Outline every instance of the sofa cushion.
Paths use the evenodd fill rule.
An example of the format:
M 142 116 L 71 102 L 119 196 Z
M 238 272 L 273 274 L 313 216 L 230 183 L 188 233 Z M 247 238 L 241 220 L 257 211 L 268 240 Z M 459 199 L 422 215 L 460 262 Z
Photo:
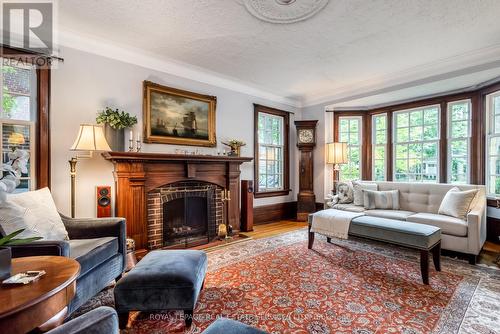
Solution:
M 80 276 L 84 276 L 87 272 L 101 264 L 118 253 L 118 239 L 115 237 L 102 237 L 104 238 L 86 239 L 79 239 L 69 240 L 70 250 L 70 257 L 79 262 L 81 267 Z
M 376 183 L 370 182 L 352 181 L 354 197 L 353 204 L 357 206 L 363 206 L 364 204 L 364 197 L 363 190 L 368 190 L 377 191 L 378 187 Z
M 457 218 L 449 216 L 437 214 L 427 213 L 417 213 L 407 218 L 407 221 L 416 223 L 436 226 L 441 229 L 443 234 L 445 234 L 463 237 L 467 236 L 467 222 Z
M 416 248 L 423 249 L 429 249 L 441 240 L 441 232 L 438 227 L 427 225 L 411 223 L 401 221 L 370 216 L 365 216 L 355 217 L 351 222 L 349 229 L 349 235 L 357 236 Z
M 391 219 L 400 220 L 407 220 L 408 217 L 415 214 L 415 212 L 408 211 L 402 210 L 390 210 L 375 209 L 371 210 L 366 210 L 365 213 L 366 215 L 376 217 Z
M 459 187 L 454 187 L 447 192 L 442 201 L 438 211 L 438 214 L 446 215 L 465 220 L 466 218 L 466 214 L 468 213 L 470 205 L 477 193 L 477 190 L 473 189 L 473 190 L 460 191 Z
M 344 211 L 357 212 L 364 212 L 365 210 L 366 209 L 362 206 L 358 206 L 353 204 L 336 204 L 331 208 Z

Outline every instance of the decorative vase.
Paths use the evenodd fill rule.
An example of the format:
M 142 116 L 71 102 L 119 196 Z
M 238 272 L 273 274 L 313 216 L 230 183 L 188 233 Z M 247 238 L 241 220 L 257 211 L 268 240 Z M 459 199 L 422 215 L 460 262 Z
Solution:
M 11 249 L 8 247 L 0 247 L 0 280 L 3 280 L 10 277 L 11 275 Z
M 119 129 L 119 130 L 112 128 L 109 124 L 105 124 L 104 129 L 105 133 L 105 137 L 110 147 L 113 151 L 124 152 L 125 150 L 125 133 L 124 129 Z
M 241 146 L 231 146 L 231 154 L 229 155 L 238 157 L 240 156 Z

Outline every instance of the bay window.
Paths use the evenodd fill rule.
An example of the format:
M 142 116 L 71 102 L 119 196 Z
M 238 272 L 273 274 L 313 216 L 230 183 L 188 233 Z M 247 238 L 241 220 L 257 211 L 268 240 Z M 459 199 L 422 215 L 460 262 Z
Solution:
M 486 96 L 487 120 L 487 137 L 486 154 L 487 158 L 486 167 L 486 181 L 488 194 L 495 196 L 500 195 L 500 91 Z
M 471 110 L 471 100 L 464 100 L 449 103 L 448 106 L 448 180 L 449 183 L 465 184 L 470 182 L 470 162 Z
M 352 116 L 348 117 L 339 117 L 339 142 L 347 142 L 347 147 L 348 163 L 340 165 L 340 180 L 344 181 L 351 180 L 356 180 L 361 178 L 361 164 L 362 160 L 361 156 L 362 138 L 362 117 L 356 116 Z
M 439 144 L 440 134 L 439 132 L 440 122 L 439 118 L 440 110 L 439 106 L 431 106 L 416 109 L 400 111 L 394 113 L 394 136 L 393 140 L 394 156 L 394 181 L 419 182 L 437 182 L 439 179 Z
M 386 180 L 386 168 L 387 146 L 387 114 L 381 114 L 379 115 L 374 115 L 372 118 L 372 159 L 373 163 L 372 168 L 372 177 L 374 181 L 382 181 Z

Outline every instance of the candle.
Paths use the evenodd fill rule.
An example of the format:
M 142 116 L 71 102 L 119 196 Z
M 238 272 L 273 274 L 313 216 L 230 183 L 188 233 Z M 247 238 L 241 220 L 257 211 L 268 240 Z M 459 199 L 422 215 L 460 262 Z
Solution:
M 139 141 L 140 141 L 140 137 L 141 138 L 139 131 L 136 135 L 136 140 Z
M 129 132 L 129 137 L 132 141 L 133 139 L 133 132 L 131 129 Z

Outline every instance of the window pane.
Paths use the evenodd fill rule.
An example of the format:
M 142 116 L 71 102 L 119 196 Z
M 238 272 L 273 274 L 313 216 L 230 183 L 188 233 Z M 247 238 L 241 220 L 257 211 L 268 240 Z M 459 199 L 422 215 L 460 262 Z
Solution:
M 406 159 L 408 156 L 408 145 L 396 145 L 396 158 L 398 159 L 402 159 L 402 158 Z
M 451 125 L 451 134 L 452 138 L 468 137 L 468 120 L 464 120 L 466 121 L 460 121 L 452 122 Z
M 428 109 L 424 110 L 424 124 L 428 125 L 429 124 L 437 124 L 439 119 L 438 114 L 439 110 L 436 108 L 431 108 L 433 109 Z
M 492 155 L 500 155 L 500 137 L 493 137 L 495 138 L 491 138 L 490 142 L 489 153 L 490 157 Z
M 342 132 L 348 132 L 349 130 L 349 121 L 345 119 L 340 119 L 340 126 L 339 131 Z
M 435 143 L 424 143 L 423 146 L 423 158 L 426 159 L 437 159 L 438 153 L 438 144 L 434 142 Z
M 408 142 L 409 140 L 409 128 L 399 128 L 397 129 L 396 130 L 396 141 L 399 142 Z
M 424 135 L 423 139 L 425 140 L 429 140 L 438 139 L 439 133 L 438 128 L 438 124 L 433 124 L 435 125 L 426 125 L 424 128 Z
M 411 127 L 410 130 L 410 141 L 421 141 L 422 139 L 422 127 Z
M 408 127 L 409 125 L 409 117 L 408 113 L 399 113 L 397 114 L 396 115 L 396 124 L 398 128 L 403 127 Z
M 385 159 L 385 147 L 383 146 L 376 146 L 374 150 L 374 159 L 381 160 Z
M 490 176 L 489 181 L 489 187 L 488 187 L 490 195 L 491 194 L 500 194 L 500 176 Z
M 451 110 L 451 119 L 452 121 L 461 120 L 468 120 L 469 118 L 469 112 L 468 103 L 457 103 L 452 105 Z
M 468 141 L 466 140 L 455 140 L 451 142 L 451 155 L 454 156 L 465 156 L 465 158 L 468 154 Z
M 415 111 L 410 113 L 410 126 L 421 126 L 423 122 L 423 118 L 422 111 L 418 110 L 420 111 Z

